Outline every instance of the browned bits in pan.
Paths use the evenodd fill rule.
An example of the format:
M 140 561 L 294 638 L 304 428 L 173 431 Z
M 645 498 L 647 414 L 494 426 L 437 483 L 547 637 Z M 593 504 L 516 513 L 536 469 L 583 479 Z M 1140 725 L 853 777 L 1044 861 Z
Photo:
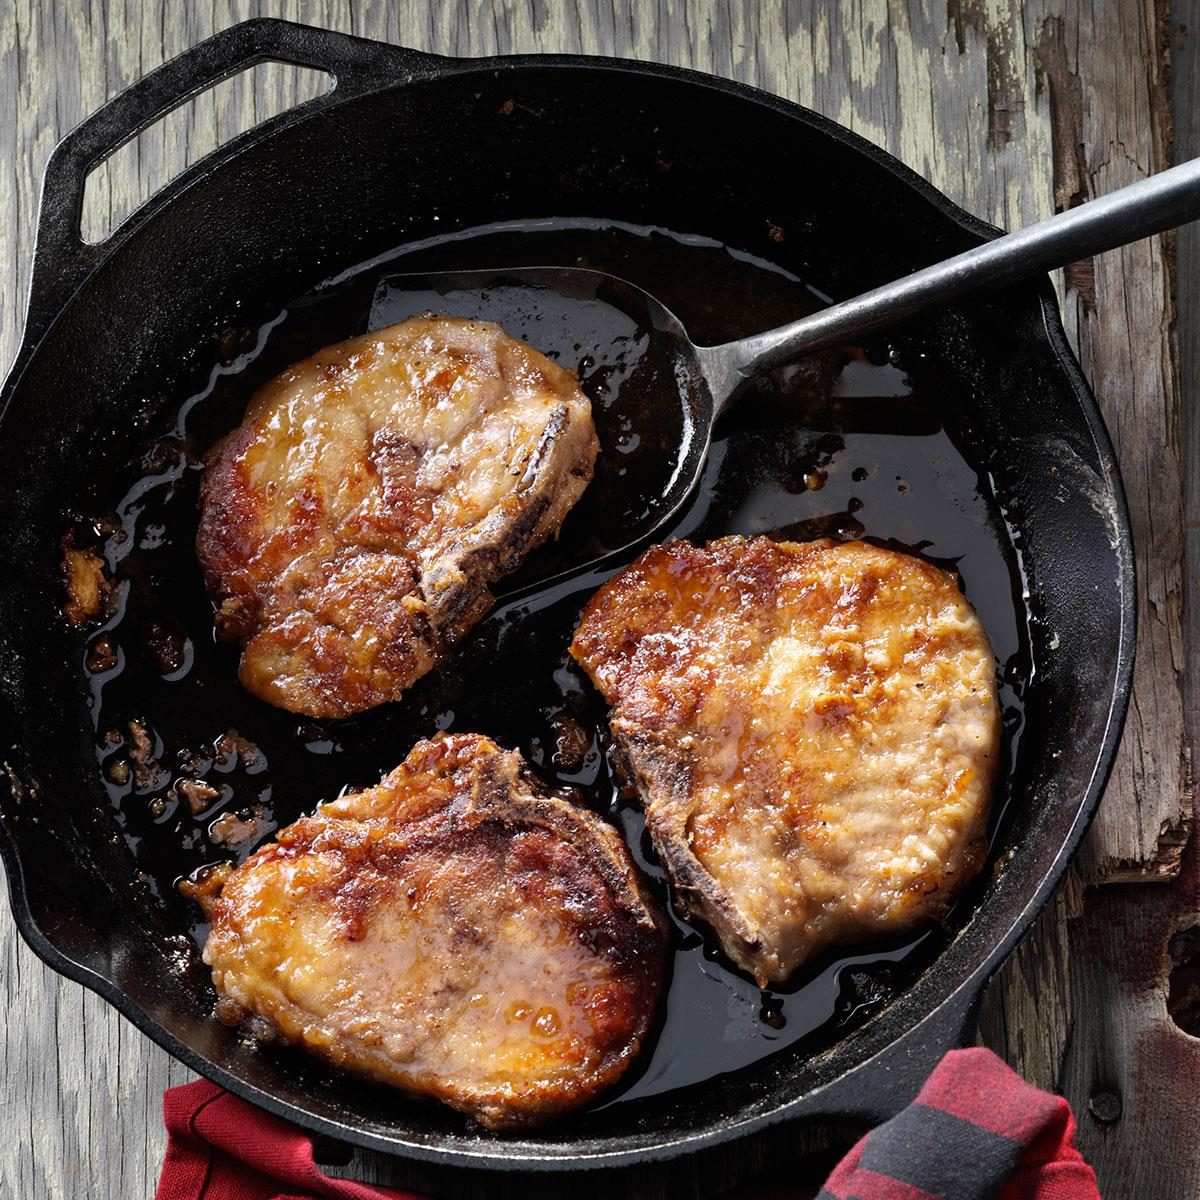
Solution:
M 81 628 L 98 618 L 105 610 L 111 590 L 111 582 L 107 575 L 104 561 L 94 548 L 79 549 L 72 544 L 73 534 L 69 534 L 63 539 L 62 570 L 66 594 L 63 611 L 68 624 Z

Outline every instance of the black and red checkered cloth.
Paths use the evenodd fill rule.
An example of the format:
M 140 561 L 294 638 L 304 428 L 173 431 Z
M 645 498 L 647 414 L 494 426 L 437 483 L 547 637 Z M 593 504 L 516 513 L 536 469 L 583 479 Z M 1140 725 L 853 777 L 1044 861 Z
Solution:
M 818 1200 L 1100 1200 L 1094 1173 L 1073 1145 L 1074 1121 L 1067 1100 L 1032 1087 L 989 1051 L 975 1048 L 949 1052 L 906 1110 L 869 1133 L 841 1161 L 818 1194 Z
M 837 1166 L 818 1193 L 818 1200 L 1100 1200 L 1094 1175 L 1073 1145 L 1074 1121 L 1066 1100 L 1031 1087 L 988 1050 L 966 1049 L 949 1052 L 909 1107 L 861 1139 Z M 413 1193 L 332 1178 L 315 1164 L 311 1138 L 298 1128 L 257 1109 L 204 1080 L 169 1090 L 163 1100 L 169 1143 L 156 1200 L 307 1200 L 326 1197 L 347 1200 L 420 1200 Z M 737 1194 L 759 1200 L 785 1200 L 812 1195 L 812 1187 L 748 1184 Z

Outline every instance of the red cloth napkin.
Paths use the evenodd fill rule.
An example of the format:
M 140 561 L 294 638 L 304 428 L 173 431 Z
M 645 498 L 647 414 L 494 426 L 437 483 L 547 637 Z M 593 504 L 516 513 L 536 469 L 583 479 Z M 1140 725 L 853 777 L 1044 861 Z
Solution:
M 1094 1175 L 1073 1145 L 1074 1121 L 1067 1101 L 1028 1085 L 989 1050 L 974 1048 L 949 1052 L 908 1108 L 861 1139 L 832 1172 L 817 1200 L 1100 1200 Z M 414 1193 L 331 1178 L 318 1170 L 310 1135 L 203 1080 L 168 1090 L 163 1101 L 169 1142 L 156 1200 L 308 1200 L 331 1197 L 352 1200 L 420 1200 Z M 759 1193 L 761 1200 L 783 1200 L 798 1193 L 776 1185 Z M 739 1191 L 739 1195 L 755 1195 L 753 1184 Z

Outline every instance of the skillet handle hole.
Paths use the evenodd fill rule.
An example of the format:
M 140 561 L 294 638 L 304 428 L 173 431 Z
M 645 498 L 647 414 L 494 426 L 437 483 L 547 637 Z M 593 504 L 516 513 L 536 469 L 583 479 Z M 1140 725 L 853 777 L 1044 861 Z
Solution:
M 134 211 L 181 172 L 237 136 L 274 117 L 333 89 L 334 77 L 326 71 L 279 62 L 259 62 L 207 88 L 158 119 L 95 166 L 85 179 L 79 232 L 86 243 L 96 245 L 107 239 Z

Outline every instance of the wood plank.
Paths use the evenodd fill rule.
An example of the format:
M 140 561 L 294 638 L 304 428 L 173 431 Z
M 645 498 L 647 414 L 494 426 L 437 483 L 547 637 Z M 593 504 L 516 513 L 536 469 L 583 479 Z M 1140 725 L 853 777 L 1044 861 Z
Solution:
M 1118 1197 L 1193 1197 L 1200 1194 L 1200 1092 L 1195 1084 L 1200 1074 L 1200 848 L 1192 838 L 1183 857 L 1181 874 L 1168 885 L 1119 884 L 1096 889 L 1088 898 L 1086 916 L 1070 925 L 1070 967 L 1073 992 L 1079 1001 L 1059 1083 L 1074 1106 L 1078 1122 L 1077 1144 L 1097 1173 L 1103 1195 Z M 1190 988 L 1192 1008 L 1187 1029 L 1181 1027 L 1167 1006 L 1173 972 L 1179 1001 Z
M 1180 404 L 1175 338 L 1175 306 L 1167 262 L 1167 240 L 1155 237 L 1107 254 L 1069 271 L 1064 315 L 1118 451 L 1138 554 L 1139 623 L 1134 695 L 1120 752 L 1104 803 L 1078 863 L 1086 880 L 1111 881 L 1168 878 L 1178 871 L 1180 853 L 1190 830 L 1192 805 L 1191 730 L 1184 722 L 1182 617 L 1183 501 Z M 1138 180 L 1170 162 L 1171 105 L 1162 59 L 1167 31 L 1160 5 L 1148 2 L 1140 6 L 1079 5 L 1063 25 L 1060 38 L 1041 55 L 1045 91 L 1054 101 L 1057 119 L 1054 160 L 1056 203 L 1069 205 Z M 1106 47 L 1082 70 L 1071 47 Z
M 1079 1023 L 1065 1058 L 1063 1084 L 1070 1096 L 1089 1096 L 1089 1115 L 1081 1118 L 1080 1145 L 1103 1179 L 1120 1180 L 1123 1195 L 1200 1196 L 1200 1154 L 1195 1133 L 1200 1126 L 1200 1095 L 1194 1083 L 1200 1075 L 1200 846 L 1193 835 L 1182 853 L 1182 871 L 1165 886 L 1148 889 L 1132 886 L 1104 888 L 1088 899 L 1087 916 L 1071 934 L 1073 986 L 1100 1018 Z M 1200 415 L 1193 396 L 1200 378 L 1200 226 L 1181 229 L 1175 240 L 1175 274 L 1179 340 L 1177 377 L 1187 398 L 1179 421 L 1184 463 L 1190 464 L 1183 491 L 1186 537 L 1183 579 L 1194 590 L 1200 574 Z M 1200 25 L 1178 18 L 1171 29 L 1176 157 L 1179 161 L 1200 155 Z M 1200 641 L 1200 609 L 1194 591 L 1185 612 L 1183 662 L 1193 664 Z M 1188 728 L 1195 730 L 1200 673 L 1185 670 L 1185 711 Z M 1147 1153 L 1147 1131 L 1152 1131 L 1154 1153 Z
M 0 362 L 11 357 L 23 301 L 40 169 L 56 137 L 126 84 L 216 29 L 253 15 L 277 15 L 446 53 L 566 51 L 624 55 L 710 70 L 792 97 L 850 126 L 895 153 L 970 210 L 1001 225 L 1020 225 L 1163 164 L 1170 135 L 1161 62 L 1164 20 L 1153 0 L 1099 0 L 1085 5 L 1009 0 L 836 0 L 804 2 L 580 0 L 568 7 L 542 1 L 276 0 L 143 5 L 136 0 L 83 0 L 75 5 L 19 0 L 0 8 L 0 98 L 17 118 L 0 126 L 0 257 L 16 266 L 0 296 Z M 1185 660 L 1180 622 L 1182 520 L 1179 398 L 1171 347 L 1171 295 L 1163 246 L 1148 242 L 1069 274 L 1064 290 L 1067 317 L 1120 446 L 1139 538 L 1143 617 L 1135 708 L 1112 787 L 1081 864 L 1086 880 L 1155 877 L 1176 871 L 1189 808 L 1189 769 L 1180 686 Z M 15 938 L 11 923 L 0 913 L 0 951 L 8 1019 L 0 1039 L 0 1128 L 14 1134 L 0 1143 L 0 1196 L 150 1195 L 163 1152 L 158 1095 L 188 1074 L 94 997 L 51 973 Z M 1149 1129 L 1134 1106 L 1116 1125 L 1090 1127 L 1083 1113 L 1096 1081 L 1107 1071 L 1123 1090 L 1132 1084 L 1139 1024 L 1110 1046 L 1105 1036 L 1113 1013 L 1148 1013 L 1163 1037 L 1162 965 L 1118 986 L 1097 964 L 1118 962 L 1125 943 L 1096 929 L 1127 928 L 1138 938 L 1137 913 L 1154 918 L 1155 939 L 1166 937 L 1166 907 L 1151 914 L 1138 888 L 1123 888 L 1086 900 L 1078 883 L 1046 914 L 992 990 L 984 1021 L 986 1039 L 1037 1082 L 1065 1084 L 1106 1177 L 1124 1181 Z M 96 172 L 96 219 L 117 221 L 179 166 L 195 160 L 245 120 L 298 94 L 291 73 L 266 67 L 227 83 L 140 140 L 137 152 Z M 392 1164 L 360 1155 L 350 1172 L 364 1178 L 392 1179 Z M 1178 1194 L 1192 1167 L 1179 1162 L 1166 1189 L 1143 1185 L 1142 1194 Z

